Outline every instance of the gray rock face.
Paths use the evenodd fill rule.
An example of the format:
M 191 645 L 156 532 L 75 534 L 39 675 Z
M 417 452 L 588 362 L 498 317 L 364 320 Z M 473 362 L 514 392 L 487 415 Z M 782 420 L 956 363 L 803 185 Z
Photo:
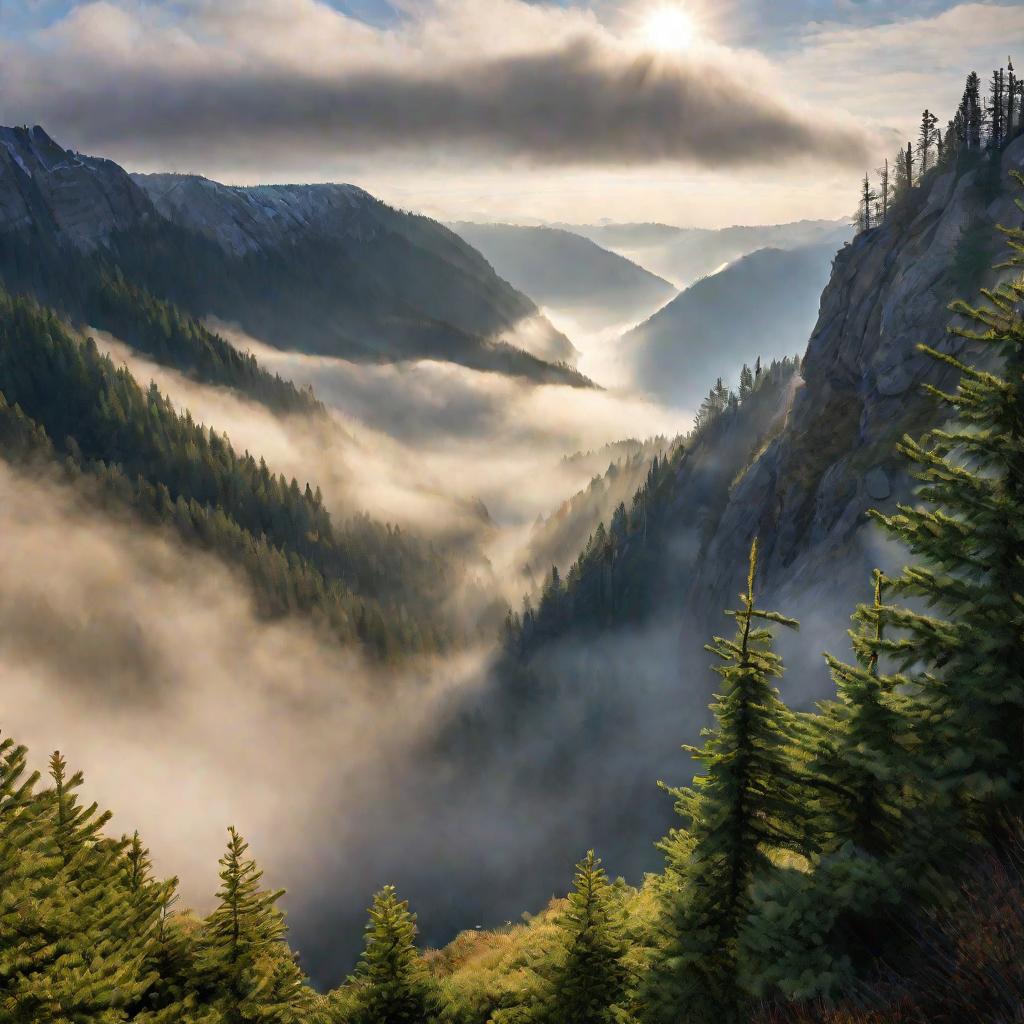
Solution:
M 155 214 L 151 203 L 122 168 L 108 160 L 83 156 L 61 148 L 40 126 L 29 128 L 0 128 L 0 230 L 43 228 L 85 252 L 100 245 L 115 231 L 124 230 Z
M 867 526 L 866 510 L 880 502 L 910 497 L 913 488 L 894 445 L 904 432 L 921 433 L 942 413 L 921 385 L 955 386 L 955 374 L 916 349 L 924 341 L 944 351 L 960 352 L 967 343 L 947 335 L 949 302 L 959 294 L 952 273 L 962 229 L 975 223 L 993 225 L 1020 223 L 1010 184 L 988 206 L 975 170 L 958 177 L 950 171 L 932 178 L 907 220 L 895 219 L 860 236 L 840 251 L 822 298 L 819 318 L 809 341 L 803 369 L 804 385 L 795 392 L 783 431 L 734 486 L 691 591 L 693 607 L 723 608 L 742 577 L 751 539 L 760 535 L 764 585 L 774 601 L 823 587 L 860 594 L 871 569 L 885 559 L 881 535 Z M 1006 183 L 1010 169 L 1024 168 L 1024 141 L 1021 137 L 1003 153 L 1001 180 Z M 1000 274 L 992 270 L 981 284 L 996 284 Z
M 338 184 L 292 186 L 282 185 L 247 187 L 227 186 L 199 176 L 170 174 L 133 174 L 132 178 L 166 219 L 197 231 L 216 242 L 234 256 L 275 247 L 306 232 L 368 240 L 381 231 L 384 205 L 357 186 Z

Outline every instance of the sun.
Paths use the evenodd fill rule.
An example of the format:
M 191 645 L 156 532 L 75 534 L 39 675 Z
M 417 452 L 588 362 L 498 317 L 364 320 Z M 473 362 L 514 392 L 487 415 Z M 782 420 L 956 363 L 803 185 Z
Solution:
M 645 15 L 641 23 L 640 32 L 641 39 L 646 47 L 664 53 L 682 53 L 692 48 L 697 41 L 699 33 L 694 19 L 686 9 L 677 4 L 661 4 Z

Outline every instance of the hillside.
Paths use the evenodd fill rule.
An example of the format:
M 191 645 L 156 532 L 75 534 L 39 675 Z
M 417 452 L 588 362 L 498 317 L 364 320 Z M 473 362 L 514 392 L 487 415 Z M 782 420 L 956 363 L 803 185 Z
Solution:
M 571 231 L 551 228 L 461 222 L 452 225 L 453 229 L 484 255 L 501 276 L 545 307 L 569 314 L 573 320 L 589 328 L 632 322 L 671 299 L 676 293 L 674 286 L 634 263 Z
M 695 632 L 702 636 L 719 608 L 729 605 L 753 536 L 761 538 L 762 584 L 770 600 L 806 605 L 824 616 L 832 590 L 861 591 L 873 565 L 885 554 L 868 538 L 866 510 L 876 505 L 886 510 L 910 493 L 911 483 L 893 447 L 904 432 L 916 433 L 935 421 L 935 403 L 922 385 L 948 387 L 956 377 L 916 350 L 923 339 L 959 352 L 965 343 L 945 339 L 950 297 L 1005 278 L 1007 272 L 989 270 L 999 253 L 994 224 L 1020 220 L 1009 186 L 1009 173 L 1024 166 L 1024 139 L 1018 138 L 1002 152 L 998 173 L 971 161 L 932 171 L 883 225 L 862 233 L 838 254 L 820 302 L 820 311 L 777 429 L 767 443 L 742 423 L 742 404 L 736 422 L 748 446 L 746 455 L 716 449 L 728 433 L 708 451 L 711 460 L 721 460 L 723 489 L 717 508 L 709 508 L 691 479 L 693 458 L 684 445 L 664 474 L 658 505 L 671 524 L 647 559 L 663 571 L 630 573 L 624 584 L 650 607 L 665 599 L 679 606 L 682 617 L 696 616 Z M 642 544 L 634 523 L 623 538 L 616 560 L 633 558 Z M 563 627 L 571 632 L 589 620 L 573 610 Z M 672 587 L 662 591 L 666 565 L 671 565 Z M 570 607 L 580 606 L 571 591 L 580 584 L 569 581 Z M 700 543 L 684 539 L 699 524 Z
M 456 638 L 441 608 L 454 583 L 449 563 L 433 546 L 361 515 L 334 522 L 315 483 L 288 480 L 251 454 L 235 452 L 229 439 L 177 412 L 153 384 L 144 391 L 128 372 L 100 354 L 93 340 L 75 339 L 52 313 L 23 298 L 11 298 L 0 289 L 0 447 L 9 461 L 62 480 L 114 517 L 131 516 L 139 530 L 156 524 L 173 533 L 186 545 L 211 551 L 249 580 L 257 608 L 267 619 L 299 614 L 330 631 L 341 643 L 359 646 L 381 659 L 443 647 Z
M 733 226 L 719 229 L 683 228 L 660 224 L 618 224 L 575 226 L 570 229 L 623 256 L 634 261 L 684 289 L 699 279 L 748 254 L 763 248 L 792 249 L 818 245 L 839 247 L 852 236 L 852 229 L 845 221 L 808 220 L 778 225 Z
M 789 250 L 761 249 L 742 257 L 724 269 L 693 284 L 662 309 L 622 337 L 623 358 L 634 367 L 637 385 L 664 401 L 683 408 L 696 409 L 714 379 L 735 380 L 742 364 L 784 357 L 800 351 L 817 318 L 820 295 L 828 279 L 834 250 L 831 244 Z
M 114 162 L 66 151 L 38 127 L 3 129 L 0 138 L 0 269 L 10 291 L 29 291 L 73 317 L 116 332 L 118 328 L 99 319 L 107 310 L 97 292 L 109 277 L 137 292 L 137 303 L 163 302 L 181 317 L 220 317 L 279 347 L 372 360 L 434 358 L 533 379 L 584 386 L 590 383 L 568 368 L 545 361 L 515 346 L 518 331 L 559 344 L 560 335 L 540 316 L 534 304 L 500 279 L 480 255 L 438 223 L 395 210 L 350 186 L 275 186 L 260 190 L 234 189 L 191 176 L 130 176 Z

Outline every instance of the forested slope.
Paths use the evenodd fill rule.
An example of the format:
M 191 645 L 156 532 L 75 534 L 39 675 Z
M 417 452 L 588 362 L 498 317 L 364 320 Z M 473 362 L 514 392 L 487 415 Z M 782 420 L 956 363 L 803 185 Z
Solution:
M 146 521 L 164 523 L 186 542 L 208 547 L 248 574 L 265 614 L 306 613 L 323 622 L 345 642 L 361 642 L 377 656 L 433 649 L 453 640 L 441 611 L 452 582 L 445 558 L 429 544 L 361 516 L 333 523 L 318 490 L 276 474 L 260 458 L 235 452 L 228 438 L 193 422 L 189 414 L 179 415 L 154 386 L 143 391 L 128 372 L 100 354 L 91 338 L 83 342 L 71 336 L 57 317 L 28 300 L 0 294 L 0 373 L 6 457 L 32 450 L 36 461 L 61 461 L 71 479 L 85 474 L 106 501 L 134 507 Z

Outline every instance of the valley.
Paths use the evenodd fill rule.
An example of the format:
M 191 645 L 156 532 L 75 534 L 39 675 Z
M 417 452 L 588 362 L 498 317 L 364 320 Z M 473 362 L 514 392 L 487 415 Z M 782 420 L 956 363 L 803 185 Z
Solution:
M 1024 94 L 1011 66 L 994 73 L 989 107 L 972 73 L 946 127 L 926 109 L 919 138 L 864 178 L 857 215 L 843 218 L 827 183 L 903 131 L 757 95 L 736 115 L 739 78 L 702 7 L 668 4 L 611 33 L 598 10 L 506 1 L 516 26 L 543 27 L 582 70 L 578 112 L 534 123 L 551 85 L 515 37 L 449 99 L 453 140 L 426 145 L 416 118 L 398 119 L 382 165 L 374 142 L 348 156 L 356 184 L 315 178 L 244 151 L 244 118 L 209 153 L 237 152 L 232 174 L 144 128 L 106 148 L 34 123 L 0 127 L 0 969 L 0 1024 L 692 1024 L 946 1024 L 945 1008 L 977 1002 L 999 1024 L 1020 974 L 963 937 L 998 931 L 1017 950 L 1021 725 L 1021 304 L 1024 292 Z M 303 48 L 342 25 L 357 96 L 400 54 L 444 62 L 493 22 L 469 5 L 361 16 L 313 0 Z M 114 38 L 113 63 L 169 24 L 185 35 L 164 40 L 182 76 L 239 27 L 234 11 L 132 11 L 87 4 L 67 14 L 86 40 Z M 791 158 L 796 169 L 830 166 L 761 223 L 739 224 L 715 199 L 728 184 L 743 210 L 753 171 Z M 653 221 L 633 179 L 645 166 L 655 195 L 680 160 L 662 129 L 692 164 L 721 177 Z M 523 77 L 508 123 L 476 125 L 472 102 Z M 288 110 L 300 121 L 331 64 L 312 60 Z M 222 64 L 235 89 L 266 59 L 267 39 Z M 637 217 L 595 216 L 590 173 Z M 501 179 L 479 148 L 492 131 L 514 146 Z M 416 105 L 392 83 L 375 112 L 382 125 Z M 585 174 L 562 151 L 585 135 L 600 141 Z M 565 209 L 522 198 L 546 172 Z M 405 209 L 401 184 L 417 169 L 428 184 Z M 415 72 L 424 95 L 438 87 L 426 63 Z M 436 184 L 456 153 L 468 170 Z M 758 56 L 750 81 L 773 80 Z

